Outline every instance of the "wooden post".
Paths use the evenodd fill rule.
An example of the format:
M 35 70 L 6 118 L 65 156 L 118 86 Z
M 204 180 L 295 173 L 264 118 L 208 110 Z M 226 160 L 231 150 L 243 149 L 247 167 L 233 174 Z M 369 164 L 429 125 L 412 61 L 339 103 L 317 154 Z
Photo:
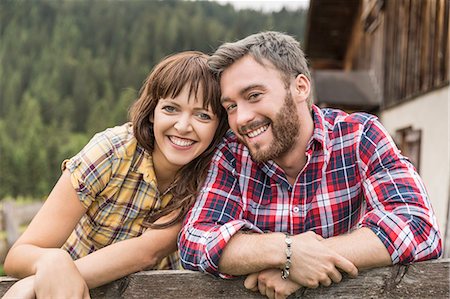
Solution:
M 3 214 L 5 230 L 7 235 L 7 248 L 9 249 L 17 239 L 19 236 L 19 220 L 17 216 L 16 218 L 15 211 L 15 204 L 11 201 L 5 201 L 3 204 Z
M 447 204 L 448 202 L 447 213 L 447 220 L 445 230 L 443 243 L 444 247 L 444 252 L 443 257 L 446 258 L 450 258 L 450 185 L 449 183 L 448 198 Z

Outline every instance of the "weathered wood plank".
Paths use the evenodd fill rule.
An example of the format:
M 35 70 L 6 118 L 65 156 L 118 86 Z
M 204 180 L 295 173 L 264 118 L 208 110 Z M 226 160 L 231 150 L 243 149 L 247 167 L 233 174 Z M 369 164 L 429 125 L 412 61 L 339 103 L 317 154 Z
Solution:
M 394 266 L 362 271 L 356 279 L 345 277 L 341 283 L 328 287 L 320 287 L 316 289 L 306 289 L 300 290 L 289 298 L 450 298 L 449 288 L 450 278 L 450 259 L 422 262 L 406 266 Z M 242 278 L 234 280 L 222 280 L 201 273 L 188 271 L 146 271 L 134 274 L 101 287 L 91 290 L 92 298 L 172 298 L 264 298 L 256 293 L 244 289 Z M 15 280 L 4 276 L 0 281 L 0 295 L 3 295 Z

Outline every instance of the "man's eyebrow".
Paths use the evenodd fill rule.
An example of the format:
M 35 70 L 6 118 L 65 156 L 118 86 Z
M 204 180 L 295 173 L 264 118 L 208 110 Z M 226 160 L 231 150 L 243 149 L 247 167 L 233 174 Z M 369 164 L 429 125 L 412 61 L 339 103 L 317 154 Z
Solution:
M 259 84 L 252 84 L 244 88 L 239 91 L 239 95 L 243 96 L 251 90 L 255 88 L 261 88 L 265 89 L 265 87 L 263 85 Z M 230 100 L 230 98 L 228 97 L 222 97 L 221 99 L 221 103 L 223 103 Z
M 223 103 L 228 101 L 231 99 L 228 97 L 221 97 L 220 102 L 221 100 L 221 104 L 223 104 Z

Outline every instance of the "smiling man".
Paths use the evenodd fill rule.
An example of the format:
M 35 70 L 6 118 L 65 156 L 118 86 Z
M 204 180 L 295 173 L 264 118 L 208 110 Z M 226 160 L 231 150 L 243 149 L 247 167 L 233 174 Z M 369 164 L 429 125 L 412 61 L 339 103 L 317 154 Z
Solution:
M 236 42 L 223 44 L 209 60 L 209 65 L 220 80 L 223 106 L 227 110 L 229 123 L 232 130 L 218 148 L 212 162 L 208 177 L 196 203 L 188 215 L 179 238 L 180 255 L 184 267 L 226 277 L 238 275 L 248 275 L 245 286 L 270 298 L 284 298 L 301 287 L 327 286 L 341 281 L 343 272 L 355 277 L 359 269 L 438 258 L 441 253 L 441 238 L 433 211 L 421 179 L 409 161 L 401 155 L 390 137 L 375 116 L 363 113 L 348 114 L 339 110 L 321 109 L 312 104 L 311 78 L 303 52 L 298 42 L 290 36 L 276 32 L 262 32 Z

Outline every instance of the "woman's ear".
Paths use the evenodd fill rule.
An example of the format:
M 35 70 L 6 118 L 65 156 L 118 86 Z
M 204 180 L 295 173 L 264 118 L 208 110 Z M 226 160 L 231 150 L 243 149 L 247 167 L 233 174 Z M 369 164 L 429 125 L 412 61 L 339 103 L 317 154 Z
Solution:
M 153 123 L 154 121 L 154 111 L 151 115 L 150 113 L 149 119 L 150 123 Z
M 301 74 L 300 74 L 295 78 L 294 82 L 295 94 L 300 101 L 304 101 L 308 99 L 310 97 L 311 91 L 311 82 L 305 75 Z

